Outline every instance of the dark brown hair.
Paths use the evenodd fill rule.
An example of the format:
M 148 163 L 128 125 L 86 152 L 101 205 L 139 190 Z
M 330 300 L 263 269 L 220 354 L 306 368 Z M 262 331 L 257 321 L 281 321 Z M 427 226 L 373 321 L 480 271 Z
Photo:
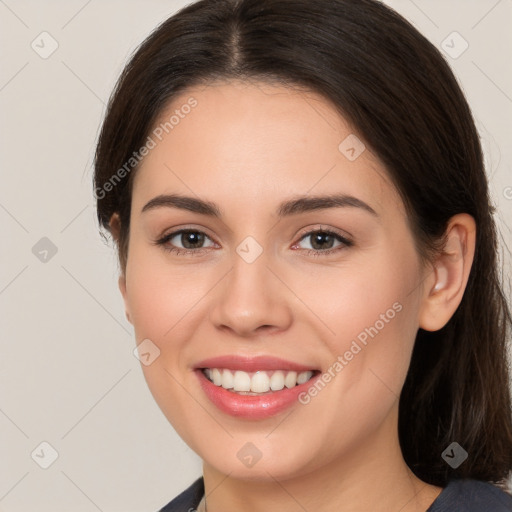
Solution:
M 433 485 L 444 486 L 450 478 L 473 478 L 503 485 L 512 467 L 512 417 L 506 345 L 512 319 L 499 279 L 497 255 L 497 238 L 479 138 L 469 107 L 450 68 L 438 50 L 406 20 L 376 0 L 201 0 L 188 6 L 161 24 L 140 46 L 124 70 L 111 97 L 96 151 L 94 184 L 99 224 L 108 230 L 113 213 L 120 215 L 121 229 L 117 240 L 121 269 L 125 271 L 128 249 L 132 179 L 137 167 L 116 174 L 144 143 L 158 117 L 174 96 L 192 86 L 230 79 L 276 81 L 286 85 L 304 87 L 327 98 L 353 125 L 367 146 L 381 159 L 404 202 L 420 256 L 426 260 L 436 252 L 450 217 L 463 211 L 473 216 L 477 226 L 476 252 L 462 303 L 445 327 L 433 333 L 419 329 L 407 378 L 399 400 L 399 438 L 406 463 L 419 478 Z M 455 440 L 470 454 L 465 462 L 453 470 L 440 455 Z

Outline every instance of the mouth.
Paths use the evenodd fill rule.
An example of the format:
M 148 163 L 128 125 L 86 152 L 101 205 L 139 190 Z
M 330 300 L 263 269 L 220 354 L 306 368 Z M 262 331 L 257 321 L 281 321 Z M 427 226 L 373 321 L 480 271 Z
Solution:
M 198 378 L 200 386 L 205 395 L 219 410 L 232 416 L 254 420 L 264 419 L 273 416 L 298 403 L 300 395 L 316 382 L 321 375 L 321 371 L 313 366 L 296 363 L 273 357 L 265 356 L 250 358 L 239 356 L 223 356 L 202 361 L 196 364 L 194 371 Z
M 215 368 L 201 368 L 203 375 L 212 383 L 217 387 L 221 387 L 233 393 L 249 396 L 259 396 L 274 393 L 282 390 L 285 388 L 290 389 L 306 383 L 312 379 L 317 374 L 321 372 L 318 370 L 310 370 L 299 372 L 291 370 L 258 370 L 254 372 L 247 372 L 239 369 Z

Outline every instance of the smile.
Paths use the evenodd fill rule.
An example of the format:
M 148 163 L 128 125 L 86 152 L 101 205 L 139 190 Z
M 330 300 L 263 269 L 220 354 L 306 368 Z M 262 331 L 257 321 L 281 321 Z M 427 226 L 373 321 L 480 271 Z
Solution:
M 301 372 L 284 370 L 258 370 L 254 372 L 248 372 L 241 370 L 234 370 L 223 368 L 204 368 L 202 370 L 207 379 L 215 385 L 231 391 L 237 393 L 254 396 L 283 390 L 285 387 L 289 389 L 307 382 L 313 377 L 314 371 L 305 371 Z

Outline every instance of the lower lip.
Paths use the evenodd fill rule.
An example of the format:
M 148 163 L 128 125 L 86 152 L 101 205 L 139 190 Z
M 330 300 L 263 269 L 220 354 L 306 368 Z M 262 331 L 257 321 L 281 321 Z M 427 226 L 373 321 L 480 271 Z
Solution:
M 222 387 L 214 384 L 207 378 L 199 368 L 195 372 L 199 379 L 201 387 L 209 399 L 222 411 L 233 416 L 251 419 L 264 419 L 275 415 L 285 410 L 298 402 L 298 395 L 310 388 L 321 374 L 315 375 L 307 382 L 296 386 L 292 388 L 287 388 L 264 395 L 242 395 L 229 391 Z

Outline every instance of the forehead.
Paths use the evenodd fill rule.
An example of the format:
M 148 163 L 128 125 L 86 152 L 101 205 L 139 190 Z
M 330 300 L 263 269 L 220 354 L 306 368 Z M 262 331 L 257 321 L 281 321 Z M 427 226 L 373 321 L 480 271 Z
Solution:
M 337 111 L 333 104 L 318 94 L 277 84 L 231 81 L 214 83 L 188 89 L 172 100 L 160 114 L 149 135 L 152 148 L 144 158 L 135 176 L 132 200 L 139 205 L 153 196 L 178 190 L 203 196 L 214 194 L 219 200 L 246 201 L 249 197 L 260 198 L 259 205 L 263 207 L 262 198 L 279 200 L 288 195 L 323 194 L 337 191 L 358 196 L 363 200 L 372 201 L 376 208 L 381 209 L 392 203 L 402 211 L 402 203 L 383 165 L 363 142 L 351 125 Z

